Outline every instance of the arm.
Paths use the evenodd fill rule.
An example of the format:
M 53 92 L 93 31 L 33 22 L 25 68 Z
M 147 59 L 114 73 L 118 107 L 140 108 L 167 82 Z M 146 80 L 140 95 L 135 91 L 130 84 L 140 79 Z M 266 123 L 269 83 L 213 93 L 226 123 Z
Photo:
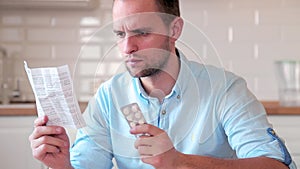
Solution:
M 282 163 L 274 159 L 269 158 L 265 157 L 260 157 L 241 159 L 219 159 L 211 157 L 198 156 L 192 155 L 188 155 L 180 153 L 178 161 L 179 167 L 177 168 L 182 169 L 198 169 L 202 167 L 204 168 L 208 168 L 229 169 L 239 169 L 237 168 L 246 169 L 271 169 L 269 168 L 276 169 L 287 169 L 289 168 Z
M 64 128 L 59 126 L 45 126 L 48 120 L 47 116 L 44 116 L 44 117 L 36 119 L 34 125 L 34 130 L 30 136 L 29 135 L 29 140 L 31 144 L 32 152 L 32 153 L 34 157 L 35 158 L 43 163 L 47 166 L 54 169 L 72 169 L 70 162 L 69 143 L 69 139 Z
M 95 97 L 93 97 L 89 102 L 88 106 L 83 114 L 83 117 L 87 125 L 86 127 L 77 130 L 76 139 L 70 150 L 70 160 L 73 167 L 76 168 L 107 169 L 112 168 L 113 164 L 112 163 L 112 148 L 110 140 L 109 126 L 107 124 L 104 116 L 100 108 L 96 102 Z
M 131 134 L 140 134 L 147 133 L 149 136 L 143 136 L 137 139 L 135 146 L 138 150 L 141 155 L 141 158 L 143 162 L 151 165 L 158 169 L 199 169 L 203 168 L 208 169 L 231 169 L 235 168 L 250 169 L 288 169 L 284 164 L 276 160 L 269 158 L 265 157 L 261 157 L 240 159 L 221 159 L 210 157 L 193 155 L 189 155 L 178 152 L 173 146 L 171 141 L 167 135 L 164 131 L 154 126 L 147 124 L 137 126 L 131 129 Z
M 105 169 L 112 168 L 112 159 L 110 143 L 107 142 L 109 136 L 105 128 L 106 125 L 104 121 L 97 121 L 102 119 L 99 115 L 99 111 L 93 99 L 92 99 L 88 106 L 84 116 L 88 126 L 85 128 L 78 130 L 77 137 L 74 144 L 70 151 L 69 139 L 64 128 L 59 126 L 45 126 L 48 121 L 47 115 L 46 117 L 36 119 L 34 125 L 34 130 L 30 136 L 29 135 L 29 140 L 31 144 L 32 153 L 35 158 L 43 163 L 47 166 L 52 169 L 64 169 L 83 168 L 98 168 Z

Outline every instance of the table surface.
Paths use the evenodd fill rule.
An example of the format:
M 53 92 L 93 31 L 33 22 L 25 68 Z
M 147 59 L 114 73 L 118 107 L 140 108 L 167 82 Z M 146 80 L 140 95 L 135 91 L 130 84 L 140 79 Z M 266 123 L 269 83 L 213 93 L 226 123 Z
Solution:
M 34 103 L 28 103 L 24 104 L 16 104 L 4 105 L 0 105 L 0 116 L 33 116 L 37 115 L 37 113 L 36 108 Z M 262 101 L 262 103 L 264 106 L 268 115 L 300 115 L 300 107 L 281 107 L 278 101 Z M 82 112 L 83 112 L 87 104 L 87 102 L 79 102 L 80 107 Z

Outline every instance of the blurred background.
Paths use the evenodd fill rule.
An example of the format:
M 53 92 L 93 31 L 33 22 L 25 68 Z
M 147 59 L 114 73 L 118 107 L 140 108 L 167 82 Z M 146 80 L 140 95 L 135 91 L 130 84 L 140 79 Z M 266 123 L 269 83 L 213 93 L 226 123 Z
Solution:
M 80 84 L 76 89 L 79 100 L 87 101 L 94 92 L 94 83 L 93 79 L 95 72 L 89 68 L 99 63 L 99 59 L 115 44 L 113 37 L 91 37 L 101 29 L 111 23 L 111 10 L 112 2 L 108 0 L 88 0 L 86 4 L 76 4 L 72 2 L 68 5 L 57 4 L 49 2 L 39 5 L 37 3 L 24 5 L 25 1 L 19 5 L 2 5 L 0 12 L 0 56 L 1 60 L 0 64 L 3 68 L 3 50 L 9 59 L 9 71 L 1 69 L 0 75 L 7 73 L 10 90 L 19 89 L 22 93 L 21 100 L 35 100 L 23 68 L 23 60 L 27 61 L 30 67 L 56 66 L 68 63 L 72 72 L 75 68 L 75 63 L 80 59 L 76 69 Z M 278 95 L 275 74 L 274 61 L 283 59 L 292 60 L 299 59 L 300 47 L 300 2 L 296 0 L 241 0 L 215 0 L 211 1 L 201 0 L 185 0 L 181 2 L 182 10 L 182 16 L 186 22 L 201 30 L 214 45 L 225 69 L 232 71 L 246 79 L 251 90 L 260 100 L 278 100 Z M 200 50 L 199 56 L 210 59 L 210 44 L 204 44 L 199 40 L 197 46 Z M 107 61 L 105 72 L 101 80 L 105 80 L 116 72 L 107 65 L 113 65 L 116 60 Z M 0 5 L 9 2 L 15 2 L 11 0 L 1 0 Z M 215 60 L 207 63 L 220 66 Z M 85 47 L 84 53 L 79 53 L 84 45 Z M 60 0 L 65 4 L 69 1 Z
M 33 93 L 24 70 L 23 61 L 27 61 L 29 67 L 41 67 L 69 65 L 74 81 L 77 97 L 80 102 L 86 103 L 100 84 L 119 71 L 122 59 L 118 53 L 115 44 L 115 40 L 111 33 L 111 14 L 112 0 L 82 0 L 77 1 L 59 0 L 0 0 L 0 103 L 0 127 L 1 141 L 0 164 L 6 168 L 14 169 L 22 167 L 32 169 L 45 167 L 32 159 L 27 138 L 32 129 L 32 122 L 35 117 Z M 277 75 L 275 62 L 284 60 L 299 63 L 300 57 L 300 0 L 181 0 L 182 15 L 186 23 L 184 33 L 177 45 L 188 55 L 192 54 L 191 49 L 197 51 L 197 56 L 202 62 L 223 68 L 243 77 L 247 81 L 249 89 L 256 95 L 259 100 L 266 103 L 273 112 L 270 119 L 282 134 L 296 159 L 298 164 L 300 159 L 299 130 L 300 108 L 282 109 L 278 104 L 279 97 Z M 202 39 L 196 37 L 200 32 Z M 300 80 L 300 72 L 297 76 Z

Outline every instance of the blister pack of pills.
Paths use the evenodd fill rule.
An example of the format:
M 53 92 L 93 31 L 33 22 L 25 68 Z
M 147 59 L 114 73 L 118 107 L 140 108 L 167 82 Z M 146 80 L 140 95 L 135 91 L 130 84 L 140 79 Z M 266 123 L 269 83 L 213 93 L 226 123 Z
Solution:
M 137 125 L 144 124 L 146 123 L 146 121 L 137 103 L 133 103 L 128 105 L 127 105 L 121 108 L 121 110 L 130 127 L 133 127 Z

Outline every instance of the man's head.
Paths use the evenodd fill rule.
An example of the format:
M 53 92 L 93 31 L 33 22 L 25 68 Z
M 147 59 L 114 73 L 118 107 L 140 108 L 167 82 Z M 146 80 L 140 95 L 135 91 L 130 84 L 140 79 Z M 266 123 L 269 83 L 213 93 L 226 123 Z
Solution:
M 180 11 L 179 4 L 179 0 L 156 0 L 156 5 L 157 5 L 160 12 L 163 13 L 168 14 L 168 17 L 164 18 L 164 22 L 167 24 L 170 24 L 175 17 L 180 17 Z
M 158 10 L 159 12 L 164 13 L 171 15 L 173 15 L 179 17 L 180 17 L 180 13 L 179 0 L 155 0 L 156 6 L 157 4 Z M 127 0 L 123 0 L 121 1 L 125 1 Z M 116 0 L 114 0 L 115 3 Z
M 156 0 L 156 4 L 157 4 L 159 8 L 162 13 L 166 13 L 172 15 L 180 17 L 179 0 Z
M 166 25 L 169 25 L 176 17 L 180 17 L 181 16 L 180 11 L 179 0 L 140 0 L 145 2 L 143 3 L 150 3 L 155 5 L 156 11 L 150 11 L 153 12 L 157 12 L 162 14 L 162 18 Z M 118 1 L 127 2 L 131 0 L 113 0 L 114 4 L 115 4 L 116 1 Z M 149 11 L 142 11 L 145 12 L 151 12 Z
M 181 34 L 183 23 L 182 19 L 179 17 L 180 13 L 179 12 L 178 1 L 165 2 L 160 0 L 114 0 L 113 12 L 114 28 L 115 33 L 119 38 L 118 45 L 122 54 L 125 56 L 125 60 L 126 66 L 131 75 L 137 77 L 145 77 L 153 75 L 167 69 L 170 59 L 170 55 L 175 53 L 175 42 Z M 176 9 L 172 9 L 174 5 Z

